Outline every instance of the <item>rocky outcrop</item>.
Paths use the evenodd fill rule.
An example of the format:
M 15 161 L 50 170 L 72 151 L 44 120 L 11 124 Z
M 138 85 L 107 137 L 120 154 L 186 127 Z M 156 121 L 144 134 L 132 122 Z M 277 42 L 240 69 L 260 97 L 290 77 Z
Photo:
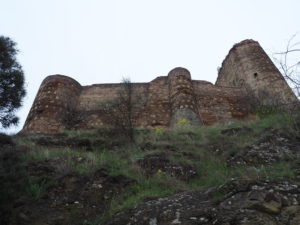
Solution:
M 300 157 L 300 144 L 299 140 L 292 140 L 292 138 L 281 135 L 274 135 L 263 138 L 256 143 L 252 145 L 247 147 L 244 151 L 240 151 L 231 157 L 227 161 L 228 166 L 251 166 L 272 165 L 273 163 L 277 163 L 283 161 L 292 161 Z M 274 130 L 270 132 L 275 132 Z
M 209 190 L 179 193 L 173 196 L 158 199 L 146 202 L 130 210 L 116 214 L 113 218 L 107 225 L 170 225 L 174 224 L 187 225 L 209 225 L 213 224 L 218 225 L 237 225 L 241 224 L 254 225 L 281 225 L 285 224 L 296 225 L 300 224 L 300 195 L 299 182 L 286 180 L 278 181 L 269 181 L 233 180 L 223 185 Z

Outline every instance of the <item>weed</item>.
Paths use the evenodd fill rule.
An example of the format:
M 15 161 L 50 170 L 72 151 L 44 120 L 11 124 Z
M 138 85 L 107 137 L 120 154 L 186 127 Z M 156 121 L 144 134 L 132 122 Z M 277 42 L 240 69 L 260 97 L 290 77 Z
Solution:
M 178 121 L 177 126 L 180 127 L 185 127 L 190 126 L 190 123 L 185 119 L 181 119 L 183 120 Z
M 163 134 L 164 130 L 163 128 L 155 128 L 155 132 L 158 136 L 159 135 Z
M 29 177 L 28 182 L 26 188 L 26 193 L 30 198 L 37 199 L 41 198 L 46 192 L 46 188 L 45 181 L 43 180 L 41 180 L 35 177 Z
M 56 170 L 61 174 L 67 174 L 73 171 L 76 167 L 76 165 L 75 158 L 69 155 L 63 157 L 61 157 L 58 162 L 56 166 Z
M 284 178 L 295 178 L 296 176 L 295 171 L 294 171 L 290 162 L 280 162 L 276 163 L 269 168 L 268 169 L 267 174 L 268 172 L 268 177 L 269 179 Z
M 198 172 L 200 175 L 200 177 L 195 178 L 191 180 L 190 179 L 189 186 L 191 189 L 201 189 L 210 187 L 218 185 L 225 183 L 229 180 L 235 176 L 233 169 L 230 168 L 226 166 L 226 164 L 220 161 L 216 160 L 211 160 L 213 161 L 208 161 L 200 163 L 198 166 Z

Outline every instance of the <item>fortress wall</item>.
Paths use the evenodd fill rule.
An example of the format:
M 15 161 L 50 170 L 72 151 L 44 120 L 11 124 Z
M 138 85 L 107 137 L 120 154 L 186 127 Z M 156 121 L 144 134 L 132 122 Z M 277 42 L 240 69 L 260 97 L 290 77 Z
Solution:
M 261 47 L 258 42 L 251 40 L 245 40 L 233 46 L 229 53 L 223 62 L 215 85 L 237 87 L 244 86 L 251 95 L 252 94 L 264 104 L 271 104 L 278 103 L 283 104 L 297 101 L 296 97 L 288 85 L 279 71 L 265 52 Z
M 211 125 L 216 123 L 225 124 L 231 122 L 235 120 L 247 120 L 251 116 L 248 112 L 249 107 L 246 98 L 246 94 L 244 90 L 240 88 L 225 87 L 215 86 L 208 82 L 198 81 L 193 81 L 193 84 L 197 100 L 200 115 L 205 126 L 206 125 Z
M 101 118 L 100 110 L 102 102 L 115 98 L 117 94 L 120 89 L 120 84 L 95 84 L 97 85 L 84 86 L 81 93 L 76 110 L 80 117 L 84 117 L 79 121 L 79 123 L 75 129 L 89 129 L 105 125 L 104 124 Z
M 65 129 L 65 124 L 69 117 L 71 113 L 75 110 L 77 103 L 82 87 L 78 82 L 71 78 L 66 76 L 58 75 L 54 75 L 46 77 L 42 83 L 35 99 L 24 126 L 23 131 L 29 133 L 56 133 Z
M 90 111 L 96 110 L 100 109 L 101 105 L 102 102 L 106 101 L 111 100 L 117 97 L 118 92 L 121 90 L 121 85 L 123 85 L 118 83 L 116 84 L 99 84 L 87 86 L 83 86 L 83 89 L 79 98 L 79 103 L 77 109 L 77 110 Z
M 134 125 L 137 127 L 167 127 L 172 126 L 172 118 L 175 125 L 181 120 L 185 119 L 194 124 L 189 115 L 196 115 L 199 123 L 207 125 L 218 123 L 227 123 L 235 119 L 244 119 L 248 116 L 243 99 L 244 93 L 241 88 L 235 88 L 215 86 L 208 82 L 202 81 L 191 81 L 188 70 L 181 68 L 176 68 L 170 76 L 161 76 L 148 83 L 133 83 L 133 90 L 136 104 L 134 104 Z M 123 84 L 99 84 L 88 86 L 82 86 L 74 80 L 65 76 L 56 75 L 47 77 L 42 84 L 36 98 L 28 117 L 25 125 L 23 131 L 29 133 L 56 133 L 65 129 L 89 129 L 111 125 L 105 124 L 101 112 L 101 104 L 107 101 L 116 98 L 123 87 Z M 189 110 L 177 115 L 177 122 L 174 122 L 174 113 L 179 112 L 175 110 Z M 67 121 L 71 119 L 72 125 L 68 126 Z
M 134 110 L 133 114 L 135 126 L 147 127 L 152 126 L 168 126 L 170 118 L 167 77 L 157 77 L 156 79 L 148 83 L 133 83 L 133 101 Z M 104 119 L 101 115 L 101 104 L 118 97 L 118 93 L 122 92 L 123 84 L 122 83 L 118 84 L 99 84 L 88 86 L 84 86 L 79 99 L 79 103 L 76 111 L 84 113 L 84 118 L 81 123 L 77 127 L 77 129 L 89 129 L 101 126 L 107 126 L 110 124 L 105 124 Z
M 171 114 L 169 98 L 168 81 L 166 76 L 158 77 L 149 83 L 147 91 L 142 95 L 140 107 L 137 111 L 139 115 L 137 116 L 138 118 L 136 122 L 137 126 L 147 127 L 164 126 L 169 126 L 170 118 Z
M 183 118 L 193 125 L 209 125 L 217 123 L 225 124 L 237 120 L 246 120 L 251 118 L 250 108 L 251 98 L 260 100 L 259 104 L 290 103 L 299 102 L 287 84 L 278 70 L 264 51 L 256 41 L 250 40 L 245 40 L 233 46 L 223 62 L 215 85 L 205 81 L 192 81 L 189 71 L 180 67 L 171 70 L 167 76 L 160 76 L 148 83 L 132 83 L 134 101 L 133 118 L 135 127 L 175 127 Z M 97 84 L 83 87 L 76 81 L 70 77 L 59 75 L 53 75 L 46 78 L 42 83 L 28 116 L 22 131 L 28 133 L 56 133 L 66 129 L 88 129 L 112 125 L 105 121 L 100 106 L 107 101 L 116 98 L 124 86 L 120 84 Z
M 118 83 L 116 84 L 99 84 L 87 86 L 84 86 L 80 96 L 79 97 L 79 103 L 77 107 L 77 112 L 84 114 L 84 117 L 80 124 L 79 124 L 77 129 L 88 129 L 95 128 L 101 126 L 106 126 L 110 124 L 105 124 L 104 119 L 101 114 L 101 107 L 104 103 L 119 97 L 118 96 L 121 91 L 122 93 L 122 88 L 124 88 L 123 84 Z M 148 84 L 146 83 L 134 83 L 133 86 L 134 93 L 133 95 L 145 92 L 147 88 Z

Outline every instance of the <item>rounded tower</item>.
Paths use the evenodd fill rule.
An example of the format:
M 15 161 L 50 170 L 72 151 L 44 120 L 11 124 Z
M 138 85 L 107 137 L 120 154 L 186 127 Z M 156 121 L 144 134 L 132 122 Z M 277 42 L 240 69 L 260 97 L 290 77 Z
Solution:
M 202 125 L 202 123 L 198 111 L 195 99 L 191 77 L 190 73 L 186 68 L 177 67 L 169 72 L 168 76 L 169 90 L 169 95 L 171 106 L 171 119 L 170 126 L 173 127 L 180 123 L 180 121 L 185 120 L 192 125 Z
M 56 133 L 63 130 L 66 126 L 66 122 L 68 119 L 76 109 L 77 102 L 82 88 L 80 84 L 75 80 L 69 77 L 61 75 L 52 75 L 45 78 L 40 87 L 30 111 L 27 118 L 24 126 L 22 132 L 29 133 Z
M 223 62 L 217 78 L 216 85 L 222 86 L 241 87 L 245 87 L 248 94 L 256 98 L 260 104 L 288 104 L 292 102 L 298 101 L 292 90 L 290 88 L 280 72 L 257 41 L 251 40 L 246 40 L 234 45 L 232 49 L 231 49 Z

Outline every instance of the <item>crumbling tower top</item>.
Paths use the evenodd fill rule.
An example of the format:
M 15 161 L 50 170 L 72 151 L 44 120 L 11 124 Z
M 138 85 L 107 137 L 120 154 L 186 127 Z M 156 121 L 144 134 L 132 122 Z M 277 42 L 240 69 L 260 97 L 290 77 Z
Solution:
M 234 87 L 242 87 L 246 89 L 249 95 L 252 95 L 258 99 L 263 104 L 285 104 L 298 100 L 284 79 L 280 72 L 257 41 L 249 39 L 236 44 L 231 49 L 223 62 L 217 78 L 216 85 Z

